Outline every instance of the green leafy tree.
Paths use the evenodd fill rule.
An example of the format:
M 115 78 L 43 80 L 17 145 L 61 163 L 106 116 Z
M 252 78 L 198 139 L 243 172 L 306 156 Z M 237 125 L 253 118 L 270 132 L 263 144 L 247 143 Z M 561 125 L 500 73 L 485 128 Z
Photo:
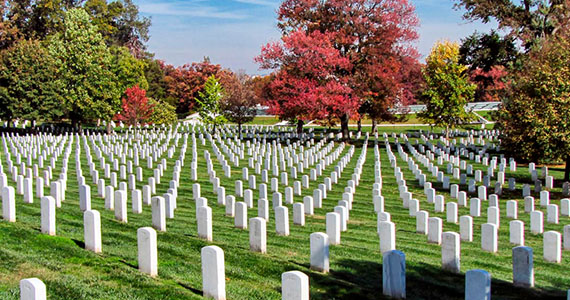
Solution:
M 164 62 L 154 59 L 146 59 L 145 76 L 147 80 L 148 84 L 148 88 L 147 93 L 148 97 L 158 99 L 171 105 L 175 107 L 178 103 L 178 100 L 170 95 L 168 92 L 169 84 L 165 77 Z
M 496 31 L 492 31 L 489 33 L 482 33 L 476 32 L 466 38 L 461 40 L 461 45 L 459 50 L 460 56 L 460 63 L 469 66 L 469 70 L 481 69 L 486 72 L 490 71 L 495 66 L 499 66 L 508 67 L 517 60 L 520 54 L 515 44 L 515 38 L 507 36 L 502 38 Z
M 199 91 L 199 96 L 196 100 L 198 104 L 198 112 L 201 118 L 204 123 L 213 125 L 213 133 L 217 132 L 216 131 L 216 126 L 223 124 L 228 120 L 222 115 L 222 108 L 219 101 L 223 98 L 224 93 L 224 89 L 214 75 L 212 75 L 206 80 L 203 91 Z
M 165 125 L 172 124 L 176 123 L 178 121 L 175 107 L 165 102 L 161 102 L 156 100 L 152 98 L 148 98 L 148 102 L 154 109 L 147 121 L 150 123 L 158 125 L 165 124 Z
M 38 40 L 21 40 L 9 48 L 0 52 L 0 118 L 5 120 L 22 119 L 40 121 L 49 121 L 58 120 L 63 114 L 60 92 L 61 84 L 56 75 L 57 71 L 54 60 Z
M 473 97 L 476 86 L 469 82 L 466 72 L 467 67 L 459 63 L 459 44 L 445 41 L 443 42 L 437 42 L 426 59 L 426 65 L 424 69 L 424 76 L 426 84 L 424 91 L 426 110 L 418 114 L 421 118 L 437 126 L 441 126 L 446 128 L 446 137 L 448 137 L 449 129 L 469 120 L 470 114 L 465 110 L 465 106 Z
M 84 5 L 85 10 L 89 13 L 95 25 L 98 26 L 100 32 L 103 36 L 108 46 L 113 45 L 127 47 L 135 57 L 140 58 L 146 55 L 144 52 L 146 49 L 145 44 L 149 38 L 149 28 L 151 24 L 150 18 L 140 16 L 138 6 L 134 4 L 132 0 L 123 0 L 107 2 L 106 0 L 87 0 Z
M 20 37 L 26 39 L 37 39 L 41 40 L 45 39 L 48 35 L 64 30 L 64 20 L 65 12 L 71 9 L 80 7 L 82 0 L 4 0 L 4 10 L 0 18 L 15 27 L 18 31 Z
M 148 83 L 145 74 L 146 64 L 144 60 L 136 59 L 129 51 L 126 47 L 111 46 L 110 51 L 113 58 L 110 66 L 113 72 L 116 76 L 118 88 L 123 95 L 127 89 L 138 85 L 141 89 L 145 90 L 148 89 Z
M 65 30 L 54 35 L 49 41 L 48 50 L 56 61 L 57 75 L 63 85 L 61 93 L 66 114 L 73 124 L 80 127 L 83 122 L 96 119 L 108 121 L 119 111 L 121 103 L 120 98 L 121 92 L 117 83 L 117 78 L 112 69 L 113 56 L 105 44 L 103 39 L 96 26 L 90 23 L 90 19 L 87 13 L 82 9 L 73 9 L 65 13 Z
M 566 22 L 570 15 L 570 9 L 568 0 L 551 0 L 547 1 L 525 0 L 503 0 L 499 1 L 495 0 L 456 0 L 455 7 L 464 11 L 463 19 L 472 20 L 479 20 L 486 24 L 492 21 L 498 22 L 498 29 L 507 31 L 509 36 L 513 36 L 523 43 L 523 46 L 528 50 L 539 41 L 555 33 L 566 26 Z
M 514 75 L 511 94 L 504 102 L 503 106 L 499 113 L 498 125 L 502 132 L 502 147 L 512 156 L 522 160 L 536 162 L 555 162 L 566 161 L 565 180 L 570 180 L 570 35 L 566 33 L 562 35 L 548 38 L 541 48 L 537 48 L 530 52 L 524 63 L 522 70 Z

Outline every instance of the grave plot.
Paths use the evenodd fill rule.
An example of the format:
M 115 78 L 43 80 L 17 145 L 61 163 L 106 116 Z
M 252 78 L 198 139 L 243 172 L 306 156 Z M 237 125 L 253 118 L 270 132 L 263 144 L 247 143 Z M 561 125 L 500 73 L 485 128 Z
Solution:
M 49 298 L 192 299 L 204 296 L 220 299 L 376 299 L 382 294 L 393 297 L 463 299 L 466 291 L 490 285 L 493 296 L 519 296 L 554 297 L 564 295 L 563 282 L 569 282 L 567 254 L 562 251 L 569 239 L 567 201 L 562 199 L 562 185 L 532 167 L 529 173 L 500 155 L 496 132 L 455 132 L 450 142 L 430 134 L 362 136 L 348 144 L 339 140 L 339 136 L 311 132 L 298 136 L 290 129 L 279 133 L 267 127 L 248 127 L 241 140 L 233 127 L 222 127 L 214 137 L 210 128 L 180 126 L 149 129 L 129 129 L 118 135 L 3 136 L 0 177 L 3 195 L 2 250 L 4 266 L 0 267 L 0 295 L 15 299 L 20 293 L 47 293 Z M 528 191 L 528 182 L 542 189 Z

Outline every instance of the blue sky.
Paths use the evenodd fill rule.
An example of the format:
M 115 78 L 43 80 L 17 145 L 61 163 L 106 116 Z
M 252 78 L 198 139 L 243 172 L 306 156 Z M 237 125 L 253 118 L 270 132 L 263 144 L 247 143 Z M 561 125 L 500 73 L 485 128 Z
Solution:
M 201 60 L 205 56 L 209 56 L 212 62 L 234 70 L 244 69 L 248 74 L 262 74 L 268 71 L 259 70 L 252 58 L 259 54 L 261 46 L 271 41 L 279 41 L 280 35 L 276 25 L 276 10 L 282 0 L 133 0 L 139 7 L 141 14 L 152 18 L 152 25 L 150 31 L 149 50 L 155 53 L 156 57 L 176 66 Z M 435 41 L 443 39 L 458 41 L 476 30 L 486 32 L 493 25 L 464 21 L 461 17 L 462 12 L 453 9 L 454 0 L 409 0 L 414 4 L 421 24 L 418 30 L 420 37 L 415 46 L 424 57 L 428 52 Z

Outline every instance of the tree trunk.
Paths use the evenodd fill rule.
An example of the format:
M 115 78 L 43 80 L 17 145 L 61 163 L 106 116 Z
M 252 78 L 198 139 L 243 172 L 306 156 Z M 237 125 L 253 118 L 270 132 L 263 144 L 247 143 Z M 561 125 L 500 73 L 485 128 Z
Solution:
M 570 155 L 566 156 L 566 168 L 564 168 L 564 181 L 569 181 L 570 179 Z
M 304 121 L 302 120 L 298 120 L 297 123 L 297 134 L 299 135 L 303 133 L 303 129 Z
M 242 132 L 241 128 L 242 124 L 240 123 L 238 123 L 238 127 L 239 137 L 240 141 L 242 138 Z
M 71 117 L 71 121 L 72 129 L 73 131 L 77 132 L 78 123 L 76 119 L 72 118 Z
M 447 126 L 446 125 L 445 134 L 446 139 L 449 139 L 449 126 Z
M 342 136 L 344 140 L 350 139 L 349 138 L 349 129 L 348 125 L 349 121 L 349 118 L 347 114 L 343 114 L 340 118 L 341 128 Z
M 212 136 L 215 136 L 216 132 L 216 125 L 215 122 L 212 130 Z
M 357 130 L 360 134 L 362 127 L 362 119 L 360 116 L 357 122 Z
M 110 135 L 112 133 L 111 122 L 107 122 L 106 129 L 107 134 Z
M 372 121 L 371 134 L 376 134 L 377 130 L 377 128 L 376 119 L 374 118 L 372 118 Z

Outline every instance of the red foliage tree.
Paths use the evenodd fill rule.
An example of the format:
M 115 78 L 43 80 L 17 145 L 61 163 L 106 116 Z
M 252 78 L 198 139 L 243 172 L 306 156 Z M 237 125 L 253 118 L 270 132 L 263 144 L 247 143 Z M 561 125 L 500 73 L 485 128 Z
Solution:
M 126 89 L 125 93 L 127 97 L 122 99 L 122 112 L 116 115 L 114 119 L 118 121 L 122 121 L 128 125 L 134 125 L 132 126 L 143 124 L 150 117 L 154 110 L 154 105 L 150 103 L 146 96 L 146 92 L 144 89 L 140 89 L 138 85 Z
M 203 90 L 204 85 L 208 77 L 215 75 L 217 79 L 226 76 L 227 70 L 222 70 L 221 66 L 217 64 L 212 64 L 208 58 L 205 58 L 203 62 L 187 64 L 176 68 L 171 65 L 161 64 L 161 67 L 164 72 L 164 79 L 167 84 L 167 92 L 168 96 L 177 99 L 177 113 L 184 114 L 192 110 L 196 103 L 195 100 L 199 92 Z
M 508 73 L 502 65 L 499 65 L 494 66 L 488 71 L 478 68 L 470 72 L 470 80 L 477 85 L 477 89 L 475 93 L 475 98 L 480 101 L 501 101 L 506 91 L 508 84 L 506 77 Z
M 334 113 L 340 119 L 343 136 L 348 137 L 348 120 L 356 111 L 354 104 L 367 99 L 373 103 L 377 102 L 389 107 L 393 103 L 400 101 L 410 93 L 404 91 L 409 87 L 403 80 L 402 75 L 405 64 L 417 61 L 418 53 L 407 43 L 417 39 L 416 27 L 418 23 L 414 7 L 405 0 L 330 0 L 326 1 L 312 0 L 284 0 L 278 11 L 278 26 L 282 30 L 284 47 L 273 44 L 263 47 L 261 56 L 257 59 L 265 69 L 281 67 L 281 73 L 284 69 L 288 76 L 294 76 L 300 79 L 304 76 L 310 81 L 315 79 L 317 83 L 313 90 L 327 86 L 337 90 L 329 91 L 320 91 L 328 98 L 321 102 L 329 104 L 333 101 L 344 101 L 334 105 Z M 290 45 L 289 36 L 295 36 L 300 39 L 299 33 L 306 35 L 305 41 L 311 41 L 311 37 L 317 43 L 300 43 L 300 45 Z M 308 54 L 306 59 L 291 59 L 291 52 L 296 53 L 303 49 L 298 46 L 305 46 L 304 53 Z M 317 67 L 323 60 L 315 61 L 315 56 L 334 58 L 336 65 L 324 64 Z M 298 69 L 305 69 L 307 64 L 312 67 L 307 73 L 290 71 L 292 64 L 299 64 Z M 328 114 L 327 110 L 317 106 L 316 112 Z M 280 63 L 275 63 L 275 57 L 280 58 Z M 315 106 L 307 101 L 307 106 Z
M 305 121 L 315 119 L 327 119 L 333 117 L 339 118 L 354 113 L 358 107 L 358 100 L 352 94 L 352 89 L 349 82 L 351 78 L 348 74 L 351 67 L 350 60 L 343 56 L 334 48 L 330 33 L 316 31 L 309 33 L 302 30 L 298 30 L 282 37 L 283 43 L 276 43 L 268 44 L 262 48 L 262 54 L 255 59 L 265 69 L 281 68 L 269 86 L 271 95 L 273 99 L 269 100 L 270 112 L 278 115 L 283 119 L 297 121 L 298 132 L 300 132 Z

